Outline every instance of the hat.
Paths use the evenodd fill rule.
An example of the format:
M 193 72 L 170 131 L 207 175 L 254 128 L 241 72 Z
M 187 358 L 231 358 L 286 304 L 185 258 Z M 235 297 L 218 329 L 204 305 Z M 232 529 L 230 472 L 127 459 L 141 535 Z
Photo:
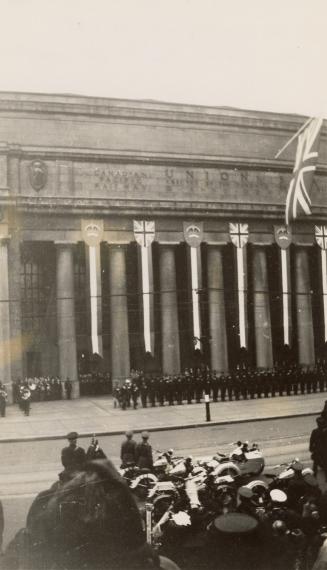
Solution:
M 287 496 L 285 492 L 279 489 L 272 489 L 270 492 L 270 497 L 273 502 L 278 503 L 285 503 L 287 500 Z
M 71 432 L 70 431 L 67 435 L 67 439 L 69 440 L 73 440 L 78 438 L 78 433 L 75 431 Z
M 302 472 L 303 468 L 303 464 L 298 461 L 296 461 L 292 464 L 291 468 L 292 466 L 293 471 L 298 472 Z
M 253 491 L 248 487 L 244 486 L 243 486 L 239 488 L 238 493 L 241 498 L 251 499 L 254 495 Z
M 131 437 L 133 436 L 133 432 L 132 430 L 128 430 L 128 432 L 127 430 L 125 434 L 126 436 L 127 437 Z
M 141 434 L 142 439 L 148 439 L 149 437 L 149 433 L 147 431 L 143 431 Z

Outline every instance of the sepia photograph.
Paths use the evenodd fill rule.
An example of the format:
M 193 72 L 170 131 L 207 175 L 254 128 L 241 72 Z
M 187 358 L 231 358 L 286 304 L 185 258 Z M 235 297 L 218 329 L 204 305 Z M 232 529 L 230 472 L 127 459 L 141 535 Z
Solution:
M 0 0 L 0 570 L 327 570 L 327 75 L 327 6 L 323 0 L 265 0 L 56 0 Z

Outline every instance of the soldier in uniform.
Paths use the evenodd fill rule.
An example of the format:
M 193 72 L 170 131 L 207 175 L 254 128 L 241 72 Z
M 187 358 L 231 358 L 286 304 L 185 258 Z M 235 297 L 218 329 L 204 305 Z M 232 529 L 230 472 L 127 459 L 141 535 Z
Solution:
M 212 373 L 211 380 L 212 392 L 213 402 L 217 402 L 218 398 L 219 382 L 219 381 L 216 370 L 215 369 Z
M 203 382 L 202 378 L 201 373 L 199 370 L 197 373 L 196 371 L 195 384 L 195 390 L 196 402 L 199 403 L 200 403 L 201 400 L 203 395 Z
M 241 373 L 240 377 L 241 385 L 241 393 L 244 400 L 247 400 L 248 392 L 248 375 L 246 371 L 245 370 Z
M 0 382 L 0 413 L 1 417 L 5 417 L 6 413 L 7 393 L 5 386 Z
M 149 390 L 148 388 L 150 402 L 152 407 L 155 407 L 156 403 L 156 382 L 154 377 L 151 377 L 149 381 Z
M 136 464 L 136 451 L 137 445 L 133 438 L 133 431 L 127 431 L 125 435 L 126 435 L 126 440 L 123 441 L 121 445 L 120 457 L 121 459 L 121 469 Z
M 185 382 L 185 390 L 187 402 L 188 404 L 192 404 L 192 400 L 194 396 L 194 392 L 192 382 L 193 382 L 188 370 L 186 369 L 184 374 Z
M 138 404 L 139 389 L 138 388 L 136 382 L 133 382 L 131 388 L 131 392 L 133 403 L 133 408 L 136 409 Z
M 152 448 L 148 441 L 149 437 L 148 432 L 144 431 L 141 435 L 142 441 L 136 445 L 136 462 L 139 468 L 152 469 L 153 463 Z
M 226 378 L 227 390 L 229 402 L 233 400 L 233 379 L 231 375 L 232 374 L 228 374 Z
M 241 383 L 240 378 L 239 370 L 238 368 L 235 374 L 233 374 L 232 379 L 233 382 L 235 399 L 238 401 L 240 396 Z
M 162 376 L 158 379 L 157 388 L 157 399 L 160 405 L 160 406 L 164 406 L 165 400 L 165 382 L 163 377 Z
M 71 399 L 72 389 L 72 385 L 71 381 L 67 376 L 67 378 L 65 382 L 65 386 L 66 396 L 69 401 Z
M 140 389 L 140 393 L 141 397 L 142 407 L 145 408 L 147 407 L 147 400 L 148 390 L 146 382 L 144 378 L 143 378 L 141 382 Z
M 165 380 L 165 386 L 166 396 L 169 405 L 174 405 L 174 381 L 172 377 L 171 376 L 167 376 Z
M 219 379 L 220 390 L 221 400 L 223 402 L 225 402 L 226 394 L 227 383 L 226 382 L 226 378 L 224 374 L 221 374 L 220 378 Z
M 78 433 L 73 431 L 73 432 L 68 433 L 67 437 L 69 444 L 68 446 L 62 449 L 61 456 L 61 460 L 64 470 L 59 476 L 62 481 L 67 481 L 76 471 L 80 471 L 84 468 L 86 460 L 86 455 L 84 449 L 78 446 L 77 445 Z
M 175 384 L 176 396 L 177 404 L 180 405 L 184 404 L 183 403 L 183 383 L 182 378 L 181 376 L 177 376 L 176 385 Z

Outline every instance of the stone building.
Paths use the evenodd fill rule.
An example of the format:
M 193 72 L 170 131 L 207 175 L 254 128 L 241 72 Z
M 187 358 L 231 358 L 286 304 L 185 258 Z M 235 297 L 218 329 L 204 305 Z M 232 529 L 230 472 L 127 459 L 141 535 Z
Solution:
M 48 374 L 71 378 L 77 397 L 79 372 L 88 370 L 99 353 L 98 366 L 119 381 L 129 376 L 131 368 L 174 374 L 187 366 L 205 364 L 220 372 L 235 367 L 243 357 L 252 365 L 268 369 L 288 351 L 299 364 L 311 365 L 324 356 L 326 336 L 326 267 L 325 232 L 327 224 L 327 146 L 325 125 L 321 137 L 318 166 L 312 190 L 312 215 L 293 224 L 289 230 L 283 226 L 286 194 L 293 167 L 296 143 L 291 144 L 278 160 L 273 159 L 276 153 L 304 122 L 305 117 L 233 109 L 60 95 L 0 93 L 0 316 L 1 379 L 8 384 L 20 377 Z

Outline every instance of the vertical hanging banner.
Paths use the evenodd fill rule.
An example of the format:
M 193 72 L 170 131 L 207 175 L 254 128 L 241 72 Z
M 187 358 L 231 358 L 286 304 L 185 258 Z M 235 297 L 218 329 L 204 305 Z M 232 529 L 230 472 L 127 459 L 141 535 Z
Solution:
M 315 226 L 315 237 L 317 243 L 321 249 L 321 266 L 322 284 L 323 302 L 324 324 L 324 341 L 327 342 L 327 261 L 326 257 L 327 253 L 327 226 Z
M 97 354 L 102 357 L 103 353 L 102 334 L 102 298 L 101 275 L 100 250 L 100 243 L 103 238 L 103 220 L 82 220 L 82 233 L 84 240 L 88 247 L 88 258 L 89 272 L 90 294 L 91 326 L 91 336 L 92 350 L 93 354 Z
M 191 274 L 191 282 L 192 304 L 193 329 L 194 347 L 195 350 L 201 350 L 201 325 L 199 291 L 201 288 L 201 255 L 200 246 L 203 239 L 203 223 L 192 223 L 184 222 L 183 225 L 185 242 L 190 246 Z
M 141 257 L 142 289 L 143 311 L 143 325 L 144 335 L 145 351 L 153 354 L 154 348 L 154 322 L 153 281 L 152 258 L 152 254 L 151 245 L 155 237 L 155 221 L 141 221 L 133 220 L 135 241 L 140 245 Z
M 229 231 L 232 243 L 236 247 L 237 257 L 237 272 L 239 319 L 239 325 L 240 347 L 243 348 L 247 348 L 247 317 L 245 301 L 246 297 L 246 281 L 245 277 L 246 275 L 245 252 L 244 247 L 248 241 L 248 224 L 234 223 L 229 223 Z
M 290 287 L 290 262 L 289 247 L 292 242 L 292 235 L 290 226 L 280 225 L 282 226 L 274 226 L 274 230 L 275 240 L 280 249 L 281 265 L 282 293 L 282 301 L 283 305 L 282 309 L 283 313 L 283 335 L 284 345 L 291 346 L 291 318 Z

